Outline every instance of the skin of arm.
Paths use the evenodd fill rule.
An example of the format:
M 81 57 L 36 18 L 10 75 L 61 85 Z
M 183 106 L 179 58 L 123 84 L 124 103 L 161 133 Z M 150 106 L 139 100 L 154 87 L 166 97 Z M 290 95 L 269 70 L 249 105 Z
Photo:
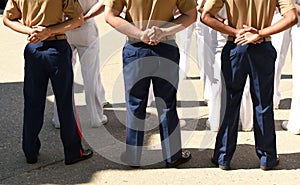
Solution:
M 104 2 L 104 0 L 99 0 L 96 4 L 92 6 L 88 12 L 83 16 L 84 20 L 87 20 L 100 14 L 104 12 L 105 5 L 103 4 Z
M 196 9 L 194 9 L 182 14 L 174 20 L 173 19 L 172 24 L 167 24 L 169 25 L 164 28 L 160 28 L 155 26 L 150 29 L 142 30 L 141 30 L 122 18 L 120 16 L 121 11 L 118 11 L 113 9 L 109 7 L 105 7 L 105 18 L 106 22 L 120 32 L 130 37 L 134 38 L 139 39 L 145 43 L 152 45 L 155 45 L 159 43 L 160 39 L 161 39 L 165 36 L 174 34 L 182 30 L 186 27 L 187 27 L 191 24 L 196 20 Z
M 105 21 L 114 28 L 118 31 L 130 37 L 134 38 L 139 39 L 143 42 L 148 44 L 148 43 L 150 40 L 148 36 L 147 35 L 148 30 L 143 31 L 131 24 L 120 16 L 120 14 L 123 12 L 111 8 L 111 7 L 106 6 L 104 11 L 105 17 Z
M 239 45 L 245 45 L 250 43 L 257 44 L 255 43 L 260 43 L 262 38 L 263 38 L 282 31 L 292 26 L 297 23 L 297 17 L 295 9 L 291 9 L 282 16 L 284 17 L 274 24 L 268 27 L 261 30 L 258 30 L 254 28 L 246 26 L 244 28 L 240 29 L 236 29 L 227 25 L 224 24 L 213 17 L 209 12 L 205 11 L 202 13 L 201 20 L 202 22 L 216 30 L 231 36 L 236 37 L 235 43 Z
M 254 43 L 264 37 L 266 37 L 280 32 L 285 30 L 290 27 L 296 24 L 297 24 L 298 20 L 297 16 L 296 9 L 291 9 L 283 15 L 283 17 L 278 21 L 270 26 L 256 32 L 248 32 L 238 37 L 237 38 L 235 42 L 238 44 L 245 45 L 250 43 Z
M 36 26 L 31 28 L 26 26 L 19 22 L 19 20 L 11 20 L 6 17 L 3 17 L 3 23 L 8 27 L 17 32 L 30 35 L 28 38 L 28 41 L 35 44 L 46 39 L 50 36 L 57 34 L 64 33 L 69 30 L 73 29 L 83 24 L 83 15 L 81 14 L 80 16 L 70 19 L 66 20 L 66 21 L 59 24 L 47 27 L 40 26 Z

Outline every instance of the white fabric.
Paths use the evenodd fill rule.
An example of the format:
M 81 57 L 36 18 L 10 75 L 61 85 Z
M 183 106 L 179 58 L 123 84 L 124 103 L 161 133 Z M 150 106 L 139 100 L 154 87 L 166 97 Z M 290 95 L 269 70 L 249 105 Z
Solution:
M 277 58 L 275 64 L 274 84 L 274 90 L 273 103 L 275 107 L 278 107 L 281 97 L 281 93 L 279 92 L 279 88 L 281 76 L 282 69 L 285 63 L 289 45 L 290 45 L 291 40 L 291 36 L 290 34 L 291 28 L 288 29 L 282 32 L 272 35 L 272 44 L 276 50 L 277 54 Z M 273 19 L 273 23 L 277 22 L 282 17 L 279 12 L 276 12 Z
M 90 116 L 92 126 L 99 126 L 104 119 L 103 112 L 102 104 L 106 102 L 104 88 L 101 82 L 100 71 L 100 58 L 99 37 L 98 28 L 96 23 L 93 18 L 88 20 L 80 27 L 73 30 L 67 32 L 67 37 L 70 44 L 73 52 L 73 56 L 72 61 L 74 68 L 76 61 L 76 55 L 78 54 L 79 58 L 84 86 L 86 103 L 88 112 Z M 85 13 L 98 1 L 96 0 L 79 0 Z M 56 109 L 56 104 L 54 107 L 54 116 L 53 120 L 58 121 Z
M 240 112 L 240 120 L 243 132 L 244 131 L 251 131 L 253 127 L 253 107 L 250 91 L 250 80 L 248 75 L 244 89 L 244 91 L 242 97 Z
M 298 24 L 292 27 L 291 34 L 291 41 L 292 61 L 292 65 L 293 85 L 293 91 L 291 107 L 290 112 L 289 122 L 287 126 L 288 130 L 294 133 L 300 134 L 300 121 L 299 123 L 300 117 L 300 82 L 299 84 L 300 76 L 300 72 L 299 74 L 300 68 L 300 61 L 299 63 L 300 55 L 299 51 L 300 43 L 300 21 L 298 21 Z M 300 18 L 298 15 L 298 19 Z
M 208 110 L 209 108 L 208 122 L 210 125 L 210 131 L 218 131 L 221 120 L 220 121 L 221 115 L 221 92 L 222 88 L 221 73 L 221 53 L 222 49 L 226 42 L 226 35 L 222 34 L 203 24 L 200 20 L 200 14 L 198 14 L 198 19 L 195 26 L 195 30 L 197 41 L 197 50 L 198 52 L 197 59 L 200 71 L 201 78 L 204 80 L 204 99 L 208 99 Z

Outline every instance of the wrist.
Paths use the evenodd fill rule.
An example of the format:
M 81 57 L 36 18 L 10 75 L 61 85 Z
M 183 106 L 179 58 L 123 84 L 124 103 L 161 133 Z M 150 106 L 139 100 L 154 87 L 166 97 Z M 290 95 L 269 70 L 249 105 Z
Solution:
M 263 34 L 262 30 L 258 30 L 257 33 L 258 37 L 261 38 L 265 37 Z

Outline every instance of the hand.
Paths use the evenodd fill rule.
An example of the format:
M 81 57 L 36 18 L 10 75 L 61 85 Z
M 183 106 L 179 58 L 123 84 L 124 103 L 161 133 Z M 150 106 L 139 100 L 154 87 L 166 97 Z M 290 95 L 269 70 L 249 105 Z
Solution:
M 35 26 L 34 28 L 33 26 L 33 31 L 31 35 L 28 38 L 28 42 L 35 44 L 36 44 L 46 39 L 50 36 L 51 36 L 51 32 L 45 27 L 39 26 Z
M 148 44 L 150 43 L 150 39 L 148 35 L 150 34 L 148 33 L 152 30 L 149 29 L 147 29 L 143 31 L 140 33 L 140 40 L 145 43 Z
M 239 30 L 238 31 L 236 35 L 234 36 L 237 38 L 241 36 L 247 32 L 258 33 L 258 30 L 256 28 L 250 27 L 246 25 L 243 25 L 243 28 Z
M 235 39 L 235 43 L 238 45 L 242 45 L 243 46 L 247 44 L 251 44 L 249 43 L 254 44 L 261 43 L 263 40 L 259 34 L 255 33 L 248 32 L 239 37 Z
M 151 30 L 148 35 L 150 39 L 150 42 L 156 44 L 154 45 L 158 44 L 165 35 L 163 29 L 156 26 L 153 26 L 151 29 Z
M 252 43 L 253 44 L 261 43 L 263 40 L 259 34 L 258 35 L 258 30 L 252 27 L 249 27 L 244 25 L 243 27 L 244 27 L 243 29 L 239 30 L 237 38 L 236 37 L 235 42 L 237 45 L 241 45 L 244 46 L 244 45 Z

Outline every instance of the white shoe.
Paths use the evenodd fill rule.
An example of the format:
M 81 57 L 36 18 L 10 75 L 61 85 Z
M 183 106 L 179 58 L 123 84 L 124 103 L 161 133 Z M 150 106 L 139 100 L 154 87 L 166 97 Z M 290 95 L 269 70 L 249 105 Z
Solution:
M 208 118 L 206 121 L 206 129 L 211 131 L 216 132 L 219 130 L 219 127 L 215 128 L 211 127 L 211 124 Z
M 102 121 L 99 123 L 92 123 L 92 127 L 95 128 L 97 128 L 108 123 L 108 119 L 106 115 L 103 115 Z
M 181 120 L 179 120 L 180 128 L 182 128 L 186 126 L 186 121 L 184 120 L 179 119 Z
M 55 127 L 53 128 L 60 129 L 60 124 L 58 120 L 57 122 L 54 118 L 51 120 L 51 124 Z
M 290 122 L 286 121 L 283 121 L 281 125 L 282 129 L 290 132 L 293 134 L 298 135 L 300 134 L 300 129 L 292 130 L 288 128 L 288 123 Z

